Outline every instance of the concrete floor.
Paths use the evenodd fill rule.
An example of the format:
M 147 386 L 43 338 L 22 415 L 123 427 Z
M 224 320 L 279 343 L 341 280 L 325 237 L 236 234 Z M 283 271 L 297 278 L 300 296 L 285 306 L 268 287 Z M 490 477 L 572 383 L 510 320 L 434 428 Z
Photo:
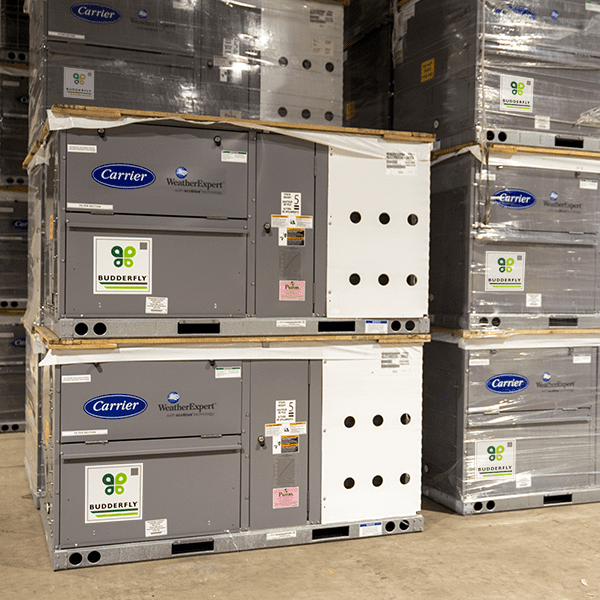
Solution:
M 423 505 L 426 531 L 419 533 L 236 553 L 99 567 L 53 573 L 47 551 L 40 517 L 32 502 L 23 467 L 24 433 L 0 434 L 0 599 L 7 600 L 39 598 L 69 600 L 163 599 L 296 600 L 307 598 L 345 599 L 349 598 L 471 600 L 587 600 L 600 597 L 600 504 L 590 504 L 461 517 L 425 499 Z

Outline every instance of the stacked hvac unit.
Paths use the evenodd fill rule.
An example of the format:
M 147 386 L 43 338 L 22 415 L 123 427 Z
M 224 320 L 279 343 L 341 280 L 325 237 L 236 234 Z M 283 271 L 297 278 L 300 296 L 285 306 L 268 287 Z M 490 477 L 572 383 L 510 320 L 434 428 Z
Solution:
M 25 320 L 32 339 L 28 356 L 31 426 L 26 435 L 26 465 L 30 486 L 41 513 L 55 569 L 422 531 L 420 460 L 421 452 L 422 346 L 427 336 L 430 137 L 402 134 L 349 136 L 336 129 L 281 128 L 223 117 L 108 124 L 72 113 L 67 129 L 51 120 L 40 148 L 29 157 L 32 216 L 30 309 Z M 203 40 L 202 54 L 189 55 L 202 66 L 202 97 L 218 111 L 240 111 L 234 71 L 214 58 L 228 52 L 208 34 L 229 26 L 230 54 L 240 57 L 247 29 L 274 18 L 263 37 L 299 46 L 270 55 L 268 46 L 260 55 L 260 100 L 260 113 L 285 107 L 291 120 L 306 121 L 293 112 L 307 106 L 302 90 L 284 85 L 280 69 L 290 68 L 298 86 L 308 85 L 299 41 L 284 32 L 294 30 L 295 15 L 310 15 L 312 64 L 326 66 L 336 52 L 319 33 L 338 26 L 336 5 L 290 1 L 261 9 L 222 2 L 196 3 L 194 38 Z M 47 43 L 48 52 L 67 54 L 75 38 Z M 78 51 L 105 57 L 104 49 L 90 48 L 78 41 Z M 341 98 L 341 77 L 324 99 Z M 222 13 L 239 9 L 239 22 Z M 57 82 L 51 77 L 41 84 L 48 91 Z M 93 36 L 83 24 L 77 35 Z M 32 122 L 35 140 L 42 122 Z M 326 108 L 317 94 L 314 107 Z
M 23 431 L 25 424 L 25 334 L 19 320 L 25 309 L 27 297 L 27 174 L 21 167 L 27 153 L 28 55 L 28 21 L 22 10 L 22 2 L 3 0 L 0 5 L 0 340 L 2 347 L 0 354 L 0 432 Z
M 598 112 L 600 4 L 570 1 L 553 4 L 535 0 L 519 6 L 505 2 L 414 0 L 396 11 L 396 56 L 395 125 L 437 134 L 439 151 L 432 165 L 431 314 L 436 333 L 424 353 L 424 493 L 463 514 L 599 500 L 597 440 L 597 394 L 598 338 L 589 332 L 600 323 L 598 260 L 600 149 Z

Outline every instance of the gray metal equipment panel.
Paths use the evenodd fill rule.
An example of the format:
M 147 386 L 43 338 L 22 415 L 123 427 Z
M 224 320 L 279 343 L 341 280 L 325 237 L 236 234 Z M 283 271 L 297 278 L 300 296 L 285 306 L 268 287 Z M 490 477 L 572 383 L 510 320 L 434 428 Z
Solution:
M 11 241 L 0 241 L 0 266 L 2 273 L 0 284 L 0 305 L 3 308 L 11 308 L 15 299 L 27 299 L 27 240 L 25 235 L 25 239 L 15 239 Z
M 17 76 L 13 74 L 0 73 L 0 110 L 3 117 L 14 117 L 27 119 L 29 98 L 29 82 L 28 71 L 24 71 L 23 76 Z
M 313 316 L 315 229 L 272 227 L 272 216 L 286 214 L 315 217 L 315 144 L 301 140 L 269 134 L 260 134 L 257 141 L 257 188 L 256 285 L 256 316 L 261 317 L 288 316 L 298 317 Z M 295 202 L 298 208 L 284 209 L 284 202 Z
M 19 316 L 13 317 L 0 317 L 0 365 L 6 365 L 19 363 L 24 365 L 26 358 L 26 335 L 24 327 L 21 325 Z
M 208 316 L 244 316 L 246 312 L 246 230 L 243 221 L 149 217 L 92 215 L 72 213 L 66 234 L 66 281 L 62 284 L 64 291 L 64 315 L 71 317 L 76 316 L 165 316 L 197 317 Z M 110 254 L 115 246 L 122 248 L 137 247 L 136 255 L 133 259 L 132 271 L 139 268 L 138 278 L 147 277 L 150 283 L 146 290 L 125 289 L 99 288 L 100 284 L 93 277 L 100 277 L 106 264 L 113 272 L 114 257 Z M 168 299 L 168 305 L 154 313 L 147 305 L 147 297 Z M 120 267 L 125 272 L 128 265 L 121 260 Z
M 0 365 L 0 424 L 8 422 L 25 422 L 25 363 L 18 365 Z M 0 426 L 0 431 L 8 430 L 12 428 L 5 428 Z
M 218 361 L 211 365 L 208 361 L 114 363 L 67 365 L 60 367 L 60 403 L 58 408 L 60 427 L 56 437 L 63 442 L 83 442 L 101 439 L 109 441 L 211 435 L 240 435 L 242 428 L 242 361 Z M 98 435 L 97 430 L 107 431 Z
M 290 422 L 281 421 L 281 417 L 297 422 L 310 423 L 309 406 L 309 361 L 253 361 L 251 365 L 250 436 L 250 524 L 251 530 L 307 525 L 309 496 L 308 483 L 310 441 L 306 434 L 285 433 L 281 436 L 266 436 L 265 425 Z M 320 461 L 320 454 L 310 454 L 310 461 Z
M 130 0 L 109 0 L 108 5 L 89 2 L 75 2 L 71 0 L 52 0 L 52 9 L 48 1 L 31 3 L 33 7 L 32 18 L 43 19 L 43 25 L 48 38 L 66 43 L 74 43 L 90 45 L 90 52 L 96 51 L 93 46 L 105 46 L 150 51 L 158 53 L 192 54 L 194 49 L 195 3 L 191 0 L 168 2 L 161 0 L 147 0 L 141 5 Z
M 62 181 L 66 210 L 91 210 L 84 205 L 111 205 L 107 212 L 133 214 L 246 219 L 248 214 L 248 133 L 211 129 L 159 126 L 133 125 L 129 127 L 109 129 L 99 135 L 96 131 L 72 130 L 62 135 L 62 156 L 66 157 L 66 176 Z M 77 147 L 84 147 L 87 151 L 77 151 Z M 137 176 L 139 183 L 130 179 Z
M 155 440 L 132 442 L 110 442 L 105 445 L 70 444 L 61 446 L 62 454 L 60 467 L 60 506 L 56 515 L 58 523 L 58 539 L 54 542 L 62 548 L 88 544 L 146 541 L 153 536 L 183 536 L 211 534 L 240 528 L 240 481 L 241 443 L 239 437 L 202 440 L 197 438 L 173 440 Z M 112 475 L 113 486 L 108 485 L 107 473 Z
M 28 205 L 26 201 L 21 201 L 8 198 L 0 200 L 0 238 L 5 239 L 8 237 L 15 237 L 20 238 L 27 235 L 28 213 Z

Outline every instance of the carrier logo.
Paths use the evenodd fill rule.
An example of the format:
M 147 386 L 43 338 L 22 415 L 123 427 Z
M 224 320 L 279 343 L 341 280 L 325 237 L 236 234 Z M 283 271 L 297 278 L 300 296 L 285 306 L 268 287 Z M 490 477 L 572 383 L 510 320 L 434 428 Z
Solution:
M 82 3 L 71 6 L 71 10 L 72 14 L 85 21 L 98 24 L 108 24 L 118 22 L 121 18 L 121 14 L 114 9 L 105 5 L 93 3 Z
M 84 404 L 83 409 L 86 414 L 96 418 L 116 420 L 136 416 L 145 411 L 148 406 L 147 402 L 143 399 L 134 395 L 124 394 L 107 394 L 90 399 Z
M 528 387 L 529 381 L 526 377 L 515 374 L 499 374 L 488 379 L 485 385 L 488 390 L 495 393 L 504 394 L 509 394 L 521 391 Z
M 29 104 L 29 96 L 27 95 L 22 95 L 17 98 L 18 102 L 22 104 L 27 105 Z
M 536 20 L 537 16 L 535 12 L 528 8 L 523 6 L 516 6 L 508 3 L 507 7 L 517 14 L 531 18 L 532 20 Z
M 28 223 L 29 222 L 25 219 L 16 219 L 11 221 L 11 226 L 15 229 L 19 230 L 20 231 L 27 231 Z
M 21 337 L 16 339 L 11 342 L 11 345 L 16 348 L 25 348 L 26 346 L 26 339 L 25 337 Z
M 536 199 L 534 195 L 524 190 L 516 189 L 505 189 L 497 192 L 492 196 L 492 200 L 496 202 L 501 207 L 515 209 L 524 209 L 532 207 L 536 203 Z
M 155 174 L 150 170 L 144 167 L 136 165 L 123 163 L 114 163 L 96 167 L 91 173 L 91 177 L 98 183 L 105 186 L 118 189 L 137 189 L 149 186 L 156 180 Z

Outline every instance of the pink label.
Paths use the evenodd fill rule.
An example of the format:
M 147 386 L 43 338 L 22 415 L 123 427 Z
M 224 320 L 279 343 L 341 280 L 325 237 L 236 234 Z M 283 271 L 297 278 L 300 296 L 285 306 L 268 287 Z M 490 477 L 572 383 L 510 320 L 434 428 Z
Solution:
M 305 301 L 305 281 L 280 281 L 279 300 L 282 301 Z
M 276 509 L 280 508 L 297 507 L 299 506 L 299 487 L 295 487 L 293 488 L 281 488 L 273 490 L 273 508 Z

